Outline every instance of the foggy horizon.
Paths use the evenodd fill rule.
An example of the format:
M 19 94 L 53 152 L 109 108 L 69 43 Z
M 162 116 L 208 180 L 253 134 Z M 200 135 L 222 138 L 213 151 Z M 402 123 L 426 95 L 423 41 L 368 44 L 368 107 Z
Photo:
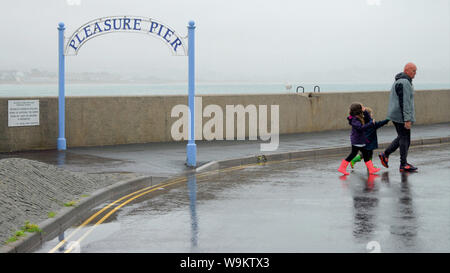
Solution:
M 0 70 L 13 70 L 28 71 L 38 69 L 56 73 L 58 61 L 57 42 L 57 26 L 60 21 L 66 24 L 66 38 L 86 22 L 100 17 L 116 15 L 133 15 L 150 17 L 168 24 L 182 36 L 187 36 L 187 23 L 191 20 L 196 21 L 196 79 L 200 82 L 244 82 L 321 83 L 377 83 L 392 82 L 396 73 L 401 72 L 406 62 L 414 62 L 418 68 L 415 82 L 450 83 L 450 0 L 427 1 L 423 0 L 383 0 L 255 1 L 194 0 L 190 1 L 160 0 L 153 1 L 133 0 L 127 1 L 87 0 L 52 0 L 44 1 L 18 0 L 14 1 L 3 1 L 0 13 L 3 22 L 0 26 L 2 41 L 2 52 L 0 56 Z M 66 73 L 101 72 L 141 77 L 152 77 L 170 81 L 182 82 L 187 80 L 187 57 L 172 55 L 164 43 L 148 35 L 129 33 L 114 33 L 93 38 L 84 45 L 77 56 L 66 56 Z

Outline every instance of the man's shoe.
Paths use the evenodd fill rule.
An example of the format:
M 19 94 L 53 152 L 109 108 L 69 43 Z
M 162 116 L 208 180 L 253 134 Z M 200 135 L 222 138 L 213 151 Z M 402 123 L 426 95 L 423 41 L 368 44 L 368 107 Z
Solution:
M 408 163 L 406 164 L 410 167 L 411 171 L 417 171 L 418 169 L 418 168 Z
M 381 163 L 385 168 L 389 168 L 388 163 L 388 157 L 386 156 L 384 152 L 378 155 L 380 159 Z
M 408 164 L 400 166 L 400 172 L 416 172 L 418 168 L 415 167 L 410 164 L 406 163 Z

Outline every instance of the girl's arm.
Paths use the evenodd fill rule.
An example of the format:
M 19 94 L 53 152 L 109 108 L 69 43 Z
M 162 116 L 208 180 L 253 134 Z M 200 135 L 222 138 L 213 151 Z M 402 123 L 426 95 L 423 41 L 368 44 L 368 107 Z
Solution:
M 363 125 L 361 123 L 357 118 L 354 118 L 352 121 L 352 127 L 359 131 L 363 131 L 375 125 L 372 120 L 372 119 L 367 123 Z
M 382 127 L 388 123 L 389 121 L 389 119 L 385 119 L 385 120 L 377 122 L 375 122 L 375 129 L 378 129 Z

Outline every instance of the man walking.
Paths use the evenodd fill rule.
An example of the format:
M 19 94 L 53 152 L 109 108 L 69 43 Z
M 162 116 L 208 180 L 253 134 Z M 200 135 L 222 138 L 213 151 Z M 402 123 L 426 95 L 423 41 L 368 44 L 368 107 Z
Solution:
M 379 154 L 380 161 L 384 167 L 388 168 L 388 161 L 389 155 L 396 151 L 400 147 L 400 172 L 408 172 L 417 171 L 417 168 L 407 162 L 407 155 L 410 144 L 412 123 L 415 122 L 414 95 L 414 89 L 412 83 L 412 79 L 414 79 L 417 69 L 416 65 L 412 63 L 407 63 L 404 68 L 404 72 L 400 73 L 395 76 L 395 81 L 391 88 L 390 99 L 388 109 L 388 114 L 387 118 L 393 122 L 397 132 L 397 137 L 383 153 Z

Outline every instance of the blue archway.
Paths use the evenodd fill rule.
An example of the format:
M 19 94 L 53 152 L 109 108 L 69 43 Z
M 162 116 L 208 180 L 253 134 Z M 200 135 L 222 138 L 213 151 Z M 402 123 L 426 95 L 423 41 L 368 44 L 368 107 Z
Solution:
M 64 31 L 66 26 L 62 22 L 58 24 L 59 38 L 59 80 L 58 84 L 59 94 L 58 104 L 59 132 L 57 142 L 57 150 L 66 150 L 65 125 L 65 56 L 70 56 L 77 55 L 82 46 L 91 39 L 105 34 L 117 32 L 127 32 L 140 33 L 153 36 L 162 40 L 170 49 L 173 55 L 178 56 L 188 56 L 188 104 L 190 111 L 189 120 L 187 152 L 187 165 L 191 167 L 196 167 L 195 124 L 194 119 L 195 107 L 194 103 L 195 91 L 195 25 L 194 21 L 190 21 L 188 25 L 188 48 L 187 53 L 184 41 L 187 37 L 182 37 L 172 28 L 166 24 L 148 17 L 136 16 L 111 16 L 99 18 L 88 22 L 79 27 L 65 42 Z

